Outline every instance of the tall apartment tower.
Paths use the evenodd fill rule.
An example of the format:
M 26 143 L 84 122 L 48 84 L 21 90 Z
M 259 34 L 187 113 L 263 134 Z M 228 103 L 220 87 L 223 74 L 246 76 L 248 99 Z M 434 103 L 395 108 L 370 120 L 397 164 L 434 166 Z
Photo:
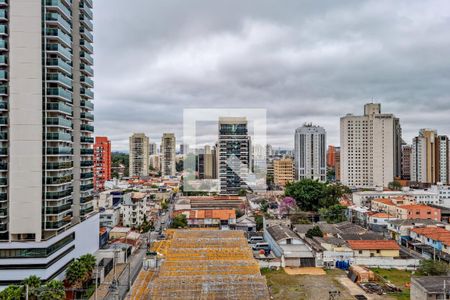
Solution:
M 295 172 L 297 180 L 310 179 L 315 179 L 324 182 L 326 181 L 326 174 L 327 170 L 326 159 L 326 132 L 324 128 L 310 124 L 306 124 L 295 131 L 294 155 L 295 159 Z
M 327 168 L 328 166 L 331 170 L 332 169 L 335 167 L 336 161 L 336 147 L 332 145 L 330 145 L 328 146 L 327 155 Z
M 111 179 L 111 144 L 110 140 L 106 137 L 97 136 L 95 137 L 94 152 L 94 191 L 103 191 L 105 188 L 105 182 Z
M 421 129 L 417 137 L 413 138 L 411 154 L 411 181 L 416 183 L 429 184 L 441 183 L 446 184 L 449 182 L 449 144 L 448 137 L 443 135 L 439 136 L 436 130 L 432 129 Z
M 280 159 L 277 159 L 273 161 L 274 176 L 274 183 L 279 186 L 284 187 L 287 183 L 292 182 L 293 182 L 295 177 L 294 174 L 294 161 L 290 158 L 284 158 Z
M 360 116 L 356 116 L 349 114 L 341 118 L 340 124 L 341 142 L 341 182 L 349 187 L 364 188 L 387 187 L 390 182 L 401 175 L 401 129 L 399 119 L 391 114 L 381 114 L 381 104 L 370 103 L 364 106 L 364 115 Z
M 216 163 L 214 149 L 211 149 L 211 146 L 207 145 L 204 148 L 204 149 L 203 153 L 198 154 L 198 167 L 199 179 L 214 179 L 216 178 L 215 169 L 216 168 L 215 163 Z
M 411 145 L 405 145 L 407 144 L 403 145 L 402 144 L 401 161 L 401 179 L 406 180 L 410 180 L 411 178 L 411 155 L 412 149 Z
M 134 133 L 129 139 L 129 177 L 136 177 L 147 176 L 149 173 L 149 138 L 143 133 Z
M 88 252 L 92 254 L 98 247 L 98 215 L 93 212 L 93 130 L 93 89 L 92 0 L 54 0 L 50 1 L 2 0 L 0 4 L 0 255 L 0 285 L 18 283 L 27 276 L 34 274 L 46 280 L 62 273 L 72 259 Z
M 174 133 L 164 133 L 161 142 L 161 171 L 162 175 L 169 176 L 174 176 L 176 173 L 176 141 Z
M 218 165 L 218 176 L 220 183 L 220 194 L 239 194 L 241 189 L 247 189 L 248 187 L 246 183 L 251 166 L 250 143 L 250 138 L 248 134 L 247 121 L 246 117 L 221 117 L 219 120 L 219 138 L 217 147 Z
M 159 154 L 158 153 L 158 151 L 157 144 L 153 142 L 149 143 L 149 154 L 150 156 L 155 155 Z

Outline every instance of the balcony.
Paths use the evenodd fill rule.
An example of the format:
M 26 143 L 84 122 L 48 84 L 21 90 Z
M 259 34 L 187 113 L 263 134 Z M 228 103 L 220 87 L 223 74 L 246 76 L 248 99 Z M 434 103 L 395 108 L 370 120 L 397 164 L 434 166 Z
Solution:
M 87 109 L 92 110 L 94 109 L 94 104 L 91 102 L 87 100 L 81 100 L 80 105 L 80 106 Z
M 47 200 L 56 200 L 68 197 L 72 195 L 72 191 L 70 188 L 69 190 L 53 192 L 48 192 L 45 194 Z
M 71 10 L 70 10 L 63 4 L 61 0 L 46 0 L 45 3 L 47 9 L 57 11 L 61 13 L 69 20 L 73 17 L 72 16 Z
M 0 85 L 0 95 L 2 96 L 4 96 L 8 95 L 8 87 L 4 85 Z
M 47 28 L 46 33 L 46 37 L 49 39 L 55 39 L 59 41 L 67 47 L 71 47 L 72 45 L 72 41 L 70 36 L 66 34 L 61 30 L 56 28 Z
M 8 79 L 8 72 L 5 70 L 0 70 L 0 81 L 7 81 Z
M 6 66 L 8 63 L 8 57 L 5 55 L 0 55 L 0 66 Z
M 51 118 L 51 117 L 46 119 L 46 124 L 49 126 L 63 127 L 71 129 L 72 127 L 72 121 L 61 117 L 57 117 Z
M 89 77 L 85 76 L 81 76 L 80 80 L 82 84 L 84 84 L 90 88 L 93 88 L 94 87 L 94 83 L 92 79 Z
M 4 21 L 8 20 L 8 17 L 7 10 L 3 8 L 4 9 L 0 9 L 0 21 Z
M 60 56 L 61 56 L 67 60 L 71 60 L 72 58 L 72 53 L 71 53 L 69 48 L 66 48 L 64 47 L 60 44 L 47 44 L 46 48 L 47 52 L 47 53 L 56 54 Z M 71 68 L 69 64 L 69 66 L 71 72 Z
M 93 54 L 93 48 L 92 44 L 88 42 L 88 41 L 84 39 L 80 39 L 80 44 L 81 48 L 82 48 L 90 54 Z
M 94 97 L 94 93 L 89 89 L 81 88 L 80 91 L 81 96 L 88 97 L 86 98 L 93 99 Z
M 8 29 L 7 25 L 0 25 L 0 35 L 3 36 L 7 36 L 8 34 Z
M 8 1 L 6 0 L 0 0 L 0 6 L 8 6 Z M 91 6 L 92 8 L 92 5 Z
M 80 29 L 80 33 L 83 38 L 92 43 L 93 41 L 93 36 L 91 32 L 86 28 L 81 27 Z
M 8 178 L 2 177 L 0 177 L 0 186 L 7 186 L 8 184 Z
M 50 132 L 46 134 L 46 139 L 48 140 L 55 141 L 59 141 L 72 142 L 72 138 L 71 134 L 59 132 Z
M 80 129 L 82 131 L 94 132 L 94 126 L 86 124 L 81 124 Z
M 80 20 L 83 25 L 85 25 L 88 29 L 93 30 L 93 24 L 91 20 L 89 20 L 89 18 L 84 15 L 80 15 Z
M 60 220 L 62 221 L 50 222 L 45 222 L 45 229 L 59 229 L 70 224 L 72 222 L 69 220 Z
M 92 77 L 94 74 L 94 72 L 92 67 L 86 64 L 81 64 L 80 66 L 80 70 L 86 75 Z
M 80 209 L 80 213 L 81 215 L 85 215 L 94 211 L 94 209 L 91 205 L 91 207 Z
M 8 148 L 4 147 L 5 148 L 0 148 L 0 156 L 7 156 L 8 154 Z
M 92 8 L 90 8 L 82 2 L 81 1 L 79 6 L 81 11 L 85 13 L 85 15 L 87 15 L 92 21 L 93 17 L 93 13 L 91 9 Z
M 7 224 L 1 224 L 0 222 L 0 232 L 6 232 L 8 229 Z
M 83 119 L 90 120 L 90 121 L 94 121 L 94 115 L 92 113 L 86 112 L 81 112 L 80 116 L 82 120 Z
M 94 143 L 94 139 L 93 137 L 85 136 L 81 136 L 80 139 L 81 143 L 87 143 L 92 144 Z
M 56 13 L 47 13 L 46 15 L 46 19 L 47 23 L 57 25 L 64 29 L 65 30 L 67 34 L 71 34 L 72 30 L 71 26 L 60 14 Z
M 58 185 L 70 183 L 73 179 L 73 176 L 71 175 L 66 175 L 68 176 L 56 177 L 46 177 L 45 179 L 45 183 L 48 185 Z
M 92 195 L 90 196 L 80 197 L 80 203 L 87 203 L 93 200 L 93 196 Z
M 87 173 L 81 173 L 80 178 L 83 179 L 92 179 L 94 176 L 93 172 L 89 172 Z
M 8 124 L 8 117 L 0 117 L 0 126 L 7 126 Z
M 4 202 L 8 200 L 7 193 L 4 192 L 0 192 L 0 202 Z
M 80 154 L 83 155 L 92 155 L 94 154 L 94 150 L 92 149 L 80 149 Z
M 8 216 L 8 209 L 6 208 L 0 208 L 0 218 L 3 218 Z
M 65 170 L 73 168 L 73 163 L 71 162 L 59 162 L 61 163 L 56 162 L 46 163 L 46 169 L 49 170 Z
M 88 53 L 83 51 L 80 54 L 80 56 L 81 60 L 89 65 L 93 65 L 94 61 L 92 56 Z
M 72 103 L 72 93 L 69 91 L 62 88 L 48 88 L 47 91 L 47 96 L 51 97 L 55 97 L 60 98 L 68 102 Z
M 47 148 L 47 155 L 66 155 L 71 156 L 72 154 L 72 148 L 66 147 L 55 147 L 51 148 Z
M 47 206 L 45 210 L 46 214 L 60 214 L 71 209 L 72 205 L 71 203 L 70 203 L 59 206 Z
M 81 191 L 85 191 L 92 190 L 94 188 L 93 184 L 88 184 L 84 185 L 81 185 L 80 188 Z
M 56 83 L 64 86 L 67 88 L 72 88 L 72 79 L 60 73 L 51 73 L 47 74 L 47 82 L 52 83 Z
M 8 163 L 6 162 L 0 162 L 0 171 L 4 171 L 8 170 Z
M 68 115 L 72 115 L 72 107 L 62 103 L 47 103 L 47 111 L 51 111 L 60 112 L 64 113 Z
M 50 68 L 57 68 L 67 73 L 67 75 L 71 75 L 72 71 L 72 67 L 69 64 L 58 58 L 59 59 L 48 59 L 47 62 L 47 67 Z
M 8 50 L 8 46 L 7 41 L 3 40 L 0 40 L 0 51 L 6 51 Z
M 3 111 L 8 109 L 8 102 L 4 101 L 0 101 L 0 111 Z

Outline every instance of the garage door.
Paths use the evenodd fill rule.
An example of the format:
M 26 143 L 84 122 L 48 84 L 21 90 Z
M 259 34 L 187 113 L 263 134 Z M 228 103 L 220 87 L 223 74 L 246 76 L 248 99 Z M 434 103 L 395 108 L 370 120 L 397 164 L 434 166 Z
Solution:
M 313 267 L 317 266 L 315 264 L 315 258 L 301 258 L 300 261 L 300 266 L 303 267 Z

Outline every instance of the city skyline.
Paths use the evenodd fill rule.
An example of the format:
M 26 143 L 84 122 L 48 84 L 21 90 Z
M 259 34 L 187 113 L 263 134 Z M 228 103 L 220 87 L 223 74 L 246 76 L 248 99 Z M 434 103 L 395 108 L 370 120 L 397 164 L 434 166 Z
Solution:
M 174 132 L 177 137 L 182 137 L 182 113 L 184 108 L 203 107 L 255 107 L 268 109 L 268 144 L 293 148 L 293 132 L 306 121 L 318 124 L 327 130 L 329 144 L 339 145 L 339 118 L 347 113 L 359 115 L 364 104 L 371 101 L 380 102 L 385 110 L 399 117 L 402 123 L 404 140 L 409 142 L 421 128 L 434 128 L 443 134 L 450 135 L 450 125 L 447 120 L 450 110 L 448 86 L 449 65 L 443 60 L 450 51 L 449 21 L 450 5 L 449 1 L 434 1 L 427 3 L 420 1 L 352 1 L 324 2 L 286 1 L 281 5 L 275 5 L 270 1 L 229 1 L 225 3 L 169 1 L 162 3 L 151 1 L 136 1 L 124 7 L 122 1 L 96 1 L 97 16 L 95 21 L 96 39 L 96 135 L 110 136 L 114 151 L 126 149 L 128 136 L 133 132 L 146 132 L 152 141 L 159 141 L 163 132 Z M 111 31 L 122 37 L 121 43 L 111 36 Z M 127 15 L 127 22 L 116 22 Z

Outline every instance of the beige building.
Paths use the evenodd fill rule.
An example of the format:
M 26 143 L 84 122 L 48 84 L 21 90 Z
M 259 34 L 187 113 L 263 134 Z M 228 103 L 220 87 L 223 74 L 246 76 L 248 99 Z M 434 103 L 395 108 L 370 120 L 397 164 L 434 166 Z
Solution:
M 129 139 L 129 176 L 134 177 L 147 176 L 149 173 L 149 138 L 143 133 L 134 133 Z
M 293 182 L 294 180 L 294 163 L 292 159 L 290 158 L 284 158 L 282 159 L 274 160 L 273 162 L 274 174 L 274 182 L 276 185 L 284 187 L 288 182 Z
M 391 114 L 381 114 L 381 104 L 370 103 L 364 106 L 364 116 L 356 116 L 349 114 L 341 118 L 340 124 L 341 140 L 341 182 L 349 187 L 364 188 L 387 187 L 389 183 L 393 181 L 395 177 L 399 177 L 401 172 L 401 129 L 399 119 Z
M 163 176 L 165 175 L 174 176 L 176 173 L 176 141 L 174 133 L 164 133 L 161 142 L 161 172 Z

